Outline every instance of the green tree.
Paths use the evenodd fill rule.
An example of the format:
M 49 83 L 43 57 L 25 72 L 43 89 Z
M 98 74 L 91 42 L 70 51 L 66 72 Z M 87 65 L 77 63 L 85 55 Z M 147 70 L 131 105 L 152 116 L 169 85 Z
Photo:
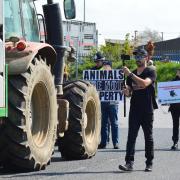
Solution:
M 106 58 L 107 59 L 112 61 L 115 62 L 119 61 L 119 60 L 121 53 L 122 49 L 122 45 L 117 43 L 108 43 L 107 41 L 106 45 L 104 45 L 100 47 L 100 51 L 103 53 Z
M 121 54 L 132 55 L 133 47 L 131 42 L 130 41 L 130 33 L 128 33 L 125 35 L 125 39 L 121 53 Z
M 118 43 L 114 43 L 106 42 L 106 45 L 102 45 L 99 49 L 95 48 L 93 48 L 88 56 L 81 59 L 78 66 L 78 74 L 80 79 L 82 78 L 82 74 L 83 70 L 88 69 L 89 69 L 95 65 L 93 59 L 94 56 L 97 51 L 101 51 L 106 58 L 108 60 L 112 61 L 113 68 L 118 68 L 122 67 L 122 62 L 120 58 L 122 54 L 126 54 L 131 55 L 133 47 L 131 44 L 130 39 L 130 35 L 131 34 L 127 33 L 124 41 L 122 44 Z M 75 79 L 76 69 L 76 63 L 72 63 L 70 66 L 69 70 L 71 79 Z M 130 67 L 131 65 L 131 63 L 127 63 L 129 64 Z

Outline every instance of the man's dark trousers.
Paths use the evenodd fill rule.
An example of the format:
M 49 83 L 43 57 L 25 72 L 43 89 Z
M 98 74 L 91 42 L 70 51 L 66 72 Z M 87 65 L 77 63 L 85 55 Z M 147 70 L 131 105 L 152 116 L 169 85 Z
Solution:
M 129 115 L 129 123 L 128 138 L 126 150 L 126 154 L 125 161 L 127 162 L 134 161 L 135 147 L 136 140 L 140 126 L 142 127 L 144 133 L 145 143 L 145 150 L 146 164 L 148 165 L 152 165 L 152 161 L 154 157 L 154 147 L 152 131 L 153 127 L 153 113 L 142 112 L 140 109 L 139 111 L 131 108 Z
M 175 110 L 171 111 L 171 113 L 173 121 L 173 134 L 172 139 L 174 143 L 177 143 L 179 139 L 179 122 L 180 114 L 180 110 Z

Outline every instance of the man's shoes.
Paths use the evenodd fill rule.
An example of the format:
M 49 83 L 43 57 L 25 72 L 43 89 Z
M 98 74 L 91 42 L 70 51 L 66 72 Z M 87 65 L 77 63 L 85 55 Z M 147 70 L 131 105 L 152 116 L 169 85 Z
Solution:
M 178 148 L 178 144 L 176 143 L 175 142 L 171 148 L 171 150 L 177 150 Z
M 119 165 L 119 169 L 123 171 L 133 171 L 133 162 L 129 162 L 129 163 L 124 164 L 126 165 Z
M 118 144 L 115 144 L 114 147 L 114 149 L 119 149 L 119 148 Z
M 152 165 L 146 165 L 145 172 L 151 172 L 152 170 Z
M 98 149 L 105 149 L 106 147 L 106 145 L 100 144 L 98 145 Z

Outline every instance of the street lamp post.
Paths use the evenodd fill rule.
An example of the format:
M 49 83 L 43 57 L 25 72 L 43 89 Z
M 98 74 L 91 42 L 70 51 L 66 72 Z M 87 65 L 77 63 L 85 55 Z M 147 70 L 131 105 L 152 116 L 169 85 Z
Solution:
M 86 4 L 85 6 L 85 0 L 84 1 L 84 17 L 83 21 L 85 22 L 86 18 L 85 20 L 86 16 L 85 18 L 86 12 L 86 6 L 85 8 Z
M 135 30 L 135 32 L 134 30 L 135 35 L 134 37 L 136 42 L 137 39 L 137 32 L 139 31 Z
M 161 34 L 162 42 L 164 39 L 164 33 L 162 31 Z
M 135 30 L 134 33 L 135 33 L 134 38 L 134 45 L 136 48 L 137 44 L 137 32 L 139 31 Z
M 78 70 L 80 57 L 79 48 L 79 43 L 77 47 L 77 51 L 76 58 L 77 56 L 76 61 L 76 79 L 78 79 Z M 86 18 L 86 16 L 85 16 L 86 14 L 85 5 L 86 7 L 85 0 L 84 1 L 84 11 L 83 18 L 82 27 L 84 26 Z M 80 32 L 82 33 L 83 34 L 84 34 L 84 30 Z M 83 29 L 84 29 L 85 28 L 83 28 Z

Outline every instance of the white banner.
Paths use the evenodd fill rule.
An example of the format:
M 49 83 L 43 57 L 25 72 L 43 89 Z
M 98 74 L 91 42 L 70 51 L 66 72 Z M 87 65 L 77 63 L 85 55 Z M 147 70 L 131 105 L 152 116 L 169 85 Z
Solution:
M 158 100 L 160 104 L 165 104 L 180 103 L 180 81 L 171 81 L 169 82 L 160 82 L 157 84 L 158 92 Z
M 120 101 L 123 99 L 122 88 L 124 77 L 124 75 L 122 69 L 117 70 L 113 69 L 114 70 L 84 70 L 83 73 L 83 79 L 91 82 L 96 88 L 99 93 L 100 100 L 103 101 Z

